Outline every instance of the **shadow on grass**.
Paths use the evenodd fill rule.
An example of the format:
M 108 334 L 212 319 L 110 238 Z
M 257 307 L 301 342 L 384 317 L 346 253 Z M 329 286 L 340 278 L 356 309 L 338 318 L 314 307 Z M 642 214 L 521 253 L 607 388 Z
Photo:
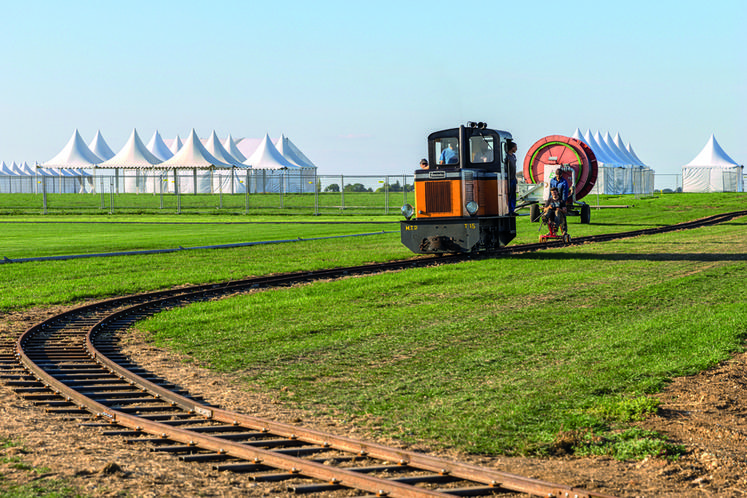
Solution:
M 670 226 L 670 224 L 659 224 L 635 223 L 601 223 L 591 222 L 588 226 L 630 226 L 639 228 L 643 226 L 651 228 L 652 227 L 663 227 Z M 570 222 L 569 225 L 570 227 Z
M 617 261 L 687 261 L 702 262 L 725 261 L 747 261 L 747 254 L 743 253 L 709 253 L 705 254 L 699 253 L 638 253 L 634 254 L 628 253 L 601 253 L 575 254 L 561 253 L 549 251 L 538 252 L 522 254 L 514 257 L 520 257 L 524 259 L 563 260 L 587 260 L 594 261 L 598 260 Z

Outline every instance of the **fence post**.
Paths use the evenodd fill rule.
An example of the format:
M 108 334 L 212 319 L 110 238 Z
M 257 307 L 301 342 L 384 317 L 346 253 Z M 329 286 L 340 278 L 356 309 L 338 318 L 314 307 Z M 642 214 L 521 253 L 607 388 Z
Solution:
M 385 194 L 385 214 L 389 214 L 389 199 L 388 201 L 389 193 L 389 175 L 385 176 L 384 188 Z
M 174 169 L 175 187 L 175 192 L 177 200 L 177 214 L 181 214 L 181 195 L 179 185 L 179 179 L 178 174 L 176 168 Z
M 115 179 L 110 177 L 110 205 L 109 214 L 113 214 L 114 189 L 115 187 Z M 118 175 L 116 178 L 117 185 L 118 187 Z M 118 169 L 115 169 L 115 172 L 118 172 Z
M 284 185 L 286 177 L 286 173 L 287 171 L 288 170 L 285 169 L 281 170 L 280 179 L 280 208 L 283 209 L 284 207 Z
M 249 214 L 249 196 L 250 184 L 249 180 L 250 176 L 249 173 L 250 169 L 248 168 L 246 169 L 245 190 L 245 214 Z
M 47 194 L 45 177 L 43 176 L 42 175 L 41 184 L 42 182 L 43 200 L 43 214 L 48 214 L 47 205 Z
M 314 210 L 314 215 L 319 217 L 319 191 L 321 187 L 318 175 L 315 168 L 314 175 L 314 193 L 315 197 Z
M 341 175 L 340 187 L 341 197 L 341 211 L 344 211 L 345 207 L 344 185 L 344 175 Z

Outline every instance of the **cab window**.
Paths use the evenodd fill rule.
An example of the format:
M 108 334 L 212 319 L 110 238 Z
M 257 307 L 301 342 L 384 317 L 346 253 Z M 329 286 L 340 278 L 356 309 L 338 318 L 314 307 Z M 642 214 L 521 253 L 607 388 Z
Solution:
M 435 140 L 435 151 L 438 165 L 457 165 L 459 162 L 458 138 L 443 138 Z
M 475 164 L 488 163 L 492 163 L 495 159 L 495 146 L 496 144 L 493 136 L 481 136 L 479 135 L 470 137 L 469 141 L 470 151 L 470 161 Z

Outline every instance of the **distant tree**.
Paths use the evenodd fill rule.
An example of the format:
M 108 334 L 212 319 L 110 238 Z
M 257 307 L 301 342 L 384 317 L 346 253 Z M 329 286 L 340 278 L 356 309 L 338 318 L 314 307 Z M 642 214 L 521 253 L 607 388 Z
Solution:
M 356 184 L 348 184 L 344 186 L 344 191 L 347 192 L 372 192 L 374 191 L 370 188 L 367 189 L 363 184 L 359 183 L 354 183 Z
M 324 192 L 340 192 L 340 188 L 338 184 L 329 184 L 324 190 Z

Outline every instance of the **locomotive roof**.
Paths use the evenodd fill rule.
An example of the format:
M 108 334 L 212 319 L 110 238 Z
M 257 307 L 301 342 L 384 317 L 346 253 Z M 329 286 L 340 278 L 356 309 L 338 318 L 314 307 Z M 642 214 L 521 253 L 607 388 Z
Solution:
M 483 129 L 467 127 L 464 128 L 468 136 L 477 135 L 488 133 L 494 133 L 505 139 L 512 139 L 512 136 L 510 132 L 502 130 L 491 129 L 485 128 Z M 428 136 L 428 140 L 447 137 L 457 137 L 460 128 L 452 128 L 433 132 Z

